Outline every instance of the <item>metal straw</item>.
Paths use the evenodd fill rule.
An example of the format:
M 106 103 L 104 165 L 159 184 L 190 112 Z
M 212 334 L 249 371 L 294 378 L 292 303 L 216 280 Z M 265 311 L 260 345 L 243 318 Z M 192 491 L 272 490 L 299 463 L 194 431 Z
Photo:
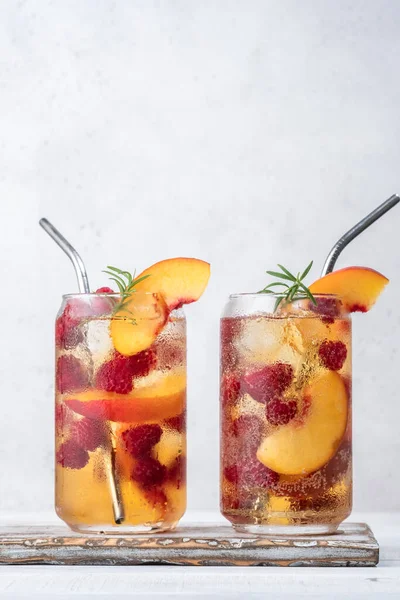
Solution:
M 73 264 L 78 282 L 79 291 L 82 293 L 90 293 L 90 289 L 86 269 L 82 260 L 79 254 L 73 247 L 64 237 L 46 218 L 42 218 L 39 222 L 40 225 L 69 257 Z
M 398 195 L 394 194 L 355 225 L 340 238 L 333 247 L 328 255 L 322 270 L 321 276 L 324 276 L 332 271 L 339 256 L 345 247 L 355 238 L 392 208 L 400 201 L 400 197 Z
M 79 291 L 82 293 L 90 293 L 89 283 L 86 268 L 79 254 L 74 248 L 54 226 L 46 219 L 43 218 L 39 222 L 40 226 L 44 229 L 67 255 L 73 264 L 78 281 Z M 120 525 L 124 520 L 124 510 L 122 500 L 121 492 L 116 475 L 115 460 L 115 449 L 112 438 L 110 441 L 110 460 L 108 466 L 109 483 L 115 523 Z

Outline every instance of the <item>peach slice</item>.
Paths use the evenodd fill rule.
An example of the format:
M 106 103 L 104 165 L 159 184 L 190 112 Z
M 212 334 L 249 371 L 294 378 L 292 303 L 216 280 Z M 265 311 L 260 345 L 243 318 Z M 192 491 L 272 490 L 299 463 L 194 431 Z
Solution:
M 207 285 L 210 275 L 210 267 L 209 263 L 198 259 L 190 258 L 173 258 L 158 262 L 141 273 L 138 278 L 148 275 L 150 276 L 138 284 L 137 289 L 141 291 L 155 291 L 161 294 L 164 298 L 169 310 L 172 310 L 180 307 L 184 304 L 188 304 L 197 301 L 203 293 Z
M 269 436 L 263 440 L 257 452 L 257 457 L 265 466 L 283 475 L 295 475 L 312 473 L 326 464 L 335 453 L 346 430 L 348 411 L 348 399 L 345 385 L 340 375 L 332 371 L 322 375 L 318 378 L 305 389 L 305 397 L 310 398 L 310 405 L 304 420 L 300 421 L 295 419 L 287 425 L 279 427 Z
M 123 306 L 114 313 L 110 323 L 110 332 L 114 347 L 121 354 L 127 356 L 133 355 L 150 347 L 161 330 L 167 321 L 169 312 L 164 300 L 160 294 L 154 293 L 146 293 L 134 292 L 126 300 Z
M 113 392 L 106 392 L 99 390 L 91 390 L 66 397 L 64 401 L 67 406 L 77 413 L 91 418 L 134 423 L 153 422 L 171 418 L 182 413 L 186 400 L 186 378 L 183 374 L 171 373 L 164 376 L 150 385 L 135 389 L 129 394 L 120 394 Z
M 372 269 L 364 267 L 348 267 L 330 273 L 316 281 L 309 288 L 313 294 L 335 294 L 341 298 L 346 309 L 350 312 L 367 312 L 373 305 L 389 281 L 385 276 Z

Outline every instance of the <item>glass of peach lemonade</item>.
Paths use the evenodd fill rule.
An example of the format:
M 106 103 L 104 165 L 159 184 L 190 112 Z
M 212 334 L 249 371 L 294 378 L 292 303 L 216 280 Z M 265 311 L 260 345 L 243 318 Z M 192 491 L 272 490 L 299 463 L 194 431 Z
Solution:
M 304 283 L 312 264 L 300 275 L 294 276 L 282 266 L 279 271 L 267 271 L 278 280 L 255 294 L 236 294 L 230 296 L 221 320 L 221 377 L 220 381 L 221 431 L 221 513 L 238 529 L 255 533 L 294 534 L 320 534 L 334 532 L 351 511 L 352 501 L 351 358 L 351 327 L 350 314 L 355 311 L 368 311 L 388 281 L 382 274 L 368 268 L 352 267 L 336 271 L 318 280 L 308 288 Z
M 186 510 L 186 329 L 182 305 L 197 300 L 203 292 L 209 279 L 209 264 L 196 259 L 177 258 L 158 262 L 135 279 L 127 272 L 109 266 L 108 272 L 118 287 L 118 294 L 109 288 L 101 288 L 92 294 L 65 295 L 56 322 L 56 509 L 58 516 L 74 530 L 93 532 L 130 533 L 173 529 Z M 115 504 L 120 508 L 117 519 Z

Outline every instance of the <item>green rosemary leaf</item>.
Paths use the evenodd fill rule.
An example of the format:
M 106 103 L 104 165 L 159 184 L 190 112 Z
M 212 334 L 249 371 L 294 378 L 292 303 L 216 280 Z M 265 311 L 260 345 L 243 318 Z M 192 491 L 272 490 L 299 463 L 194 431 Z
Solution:
M 311 269 L 313 265 L 313 261 L 312 260 L 304 271 L 299 279 L 301 281 L 307 276 Z
M 139 283 L 144 280 L 151 276 L 152 275 L 148 274 L 133 280 L 131 283 L 130 288 L 131 289 Z
M 283 266 L 279 264 L 277 265 L 292 281 L 296 281 L 296 277 L 289 271 Z
M 273 271 L 266 271 L 266 273 L 272 276 L 284 279 L 285 280 L 292 281 L 296 281 L 293 278 L 286 275 L 285 274 Z
M 107 268 L 108 269 L 115 272 L 116 273 L 120 275 L 123 275 L 127 273 L 127 271 L 124 271 L 115 267 L 108 265 Z
M 123 295 L 125 294 L 125 289 L 124 287 L 119 280 L 113 277 L 110 277 L 110 279 L 114 281 L 117 285 L 122 296 Z
M 125 286 L 125 283 L 123 279 L 117 274 L 111 271 L 106 270 L 102 271 L 111 277 L 115 277 L 116 278 Z
M 300 286 L 304 291 L 309 299 L 313 302 L 314 305 L 318 304 L 317 303 L 313 295 L 310 291 L 305 285 L 300 282 Z
M 269 288 L 278 287 L 282 287 L 282 286 L 286 289 L 290 288 L 289 287 L 288 285 L 282 282 L 275 282 L 268 285 L 259 292 L 272 293 L 279 293 L 276 291 Z M 281 293 L 283 294 L 284 292 L 282 291 Z
M 117 284 L 121 297 L 120 302 L 114 307 L 114 313 L 123 308 L 129 313 L 130 312 L 128 307 L 129 303 L 129 296 L 136 291 L 135 289 L 136 285 L 150 276 L 150 274 L 135 279 L 136 270 L 133 275 L 128 271 L 124 270 L 108 265 L 106 270 L 102 271 L 105 273 Z
M 123 276 L 127 279 L 128 283 L 128 287 L 132 282 L 132 276 L 128 271 L 124 271 L 123 274 Z
M 265 287 L 267 288 L 281 286 L 288 288 L 290 287 L 290 286 L 282 281 L 283 282 L 275 282 L 271 283 Z
M 276 300 L 274 308 L 274 311 L 275 313 L 281 303 L 284 299 L 284 297 L 278 297 Z
M 288 294 L 287 297 L 287 301 L 291 303 L 298 292 L 299 286 L 298 284 L 295 284 L 291 289 Z
M 284 301 L 289 303 L 299 299 L 309 298 L 316 305 L 316 300 L 308 288 L 303 282 L 303 279 L 307 276 L 311 269 L 313 264 L 312 260 L 303 272 L 298 272 L 295 277 L 287 268 L 280 264 L 278 266 L 282 272 L 274 271 L 266 271 L 267 274 L 285 281 L 289 281 L 291 285 L 280 281 L 273 282 L 269 284 L 262 290 L 258 293 L 277 293 L 270 288 L 281 287 L 285 288 L 278 291 L 274 310 L 276 311 L 280 304 Z

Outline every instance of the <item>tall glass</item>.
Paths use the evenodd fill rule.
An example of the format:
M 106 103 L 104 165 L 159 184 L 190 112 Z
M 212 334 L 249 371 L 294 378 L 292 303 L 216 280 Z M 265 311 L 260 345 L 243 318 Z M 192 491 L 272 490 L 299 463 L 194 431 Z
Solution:
M 275 297 L 264 294 L 240 294 L 231 296 L 224 310 L 221 325 L 221 512 L 239 530 L 280 534 L 332 533 L 350 513 L 352 503 L 351 392 L 351 322 L 339 299 L 328 295 L 316 296 L 316 305 L 305 299 L 282 306 L 274 313 Z
M 131 320 L 129 314 L 118 322 L 114 311 L 121 297 L 116 294 L 81 294 L 64 296 L 56 323 L 56 508 L 58 516 L 74 530 L 92 532 L 130 533 L 173 529 L 186 509 L 186 323 L 182 309 L 171 312 L 150 346 L 134 355 L 122 354 L 115 349 L 113 333 L 117 326 L 119 348 L 130 347 L 130 336 L 143 336 L 157 327 L 157 307 L 162 300 L 155 294 L 135 292 L 135 315 Z

